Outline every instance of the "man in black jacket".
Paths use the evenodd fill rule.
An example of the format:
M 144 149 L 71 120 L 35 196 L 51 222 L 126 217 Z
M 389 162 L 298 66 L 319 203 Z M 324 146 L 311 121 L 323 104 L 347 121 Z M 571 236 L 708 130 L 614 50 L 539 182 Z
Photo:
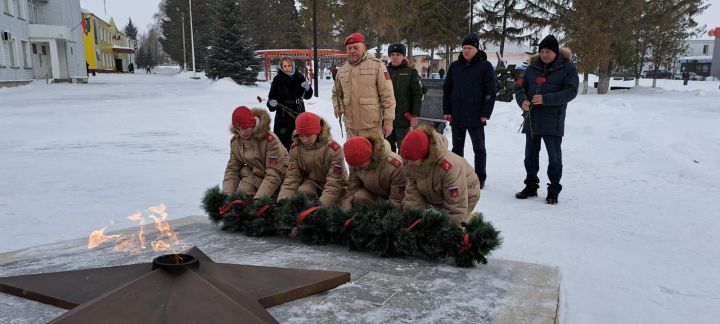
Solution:
M 401 44 L 391 44 L 388 49 L 388 54 L 390 58 L 390 62 L 387 67 L 391 77 L 396 104 L 395 111 L 395 118 L 393 124 L 393 130 L 387 138 L 390 144 L 392 152 L 396 152 L 411 127 L 416 127 L 418 122 L 417 118 L 420 114 L 422 99 L 422 89 L 420 77 L 417 71 L 409 66 L 405 58 L 405 46 Z
M 464 145 L 467 131 L 471 136 L 474 154 L 474 167 L 480 181 L 480 188 L 484 188 L 486 177 L 486 156 L 484 128 L 493 111 L 496 93 L 496 80 L 493 67 L 487 60 L 487 54 L 479 49 L 479 39 L 476 34 L 472 33 L 463 39 L 462 54 L 449 66 L 444 84 L 443 103 L 444 118 L 450 122 L 452 133 L 452 152 L 460 156 L 464 156 Z
M 570 50 L 566 48 L 560 49 L 557 39 L 553 35 L 549 35 L 539 44 L 539 53 L 530 58 L 530 64 L 515 94 L 517 103 L 524 112 L 525 120 L 523 124 L 523 131 L 526 137 L 524 166 L 526 170 L 525 187 L 521 192 L 516 193 L 516 198 L 523 199 L 536 196 L 539 185 L 538 173 L 539 169 L 539 152 L 541 148 L 541 140 L 544 141 L 548 157 L 548 166 L 547 173 L 549 180 L 546 203 L 554 205 L 558 203 L 558 197 L 562 188 L 560 181 L 562 174 L 562 152 L 561 148 L 567 104 L 577 96 L 579 80 L 576 68 L 569 59 L 571 55 Z

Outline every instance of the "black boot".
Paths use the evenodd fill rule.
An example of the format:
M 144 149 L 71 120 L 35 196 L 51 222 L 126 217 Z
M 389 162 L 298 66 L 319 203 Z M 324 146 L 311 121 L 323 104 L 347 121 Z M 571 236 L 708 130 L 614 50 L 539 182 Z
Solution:
M 561 187 L 559 184 L 557 185 L 548 184 L 548 193 L 546 199 L 546 203 L 551 205 L 555 205 L 558 204 L 558 198 Z
M 526 184 L 525 188 L 520 192 L 516 193 L 515 196 L 518 199 L 525 199 L 529 197 L 536 197 L 538 196 L 537 191 L 540 185 L 536 184 Z

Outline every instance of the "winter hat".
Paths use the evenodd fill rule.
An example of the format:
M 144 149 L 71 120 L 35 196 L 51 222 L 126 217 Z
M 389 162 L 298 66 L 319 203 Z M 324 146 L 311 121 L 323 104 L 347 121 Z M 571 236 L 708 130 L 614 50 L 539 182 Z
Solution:
M 365 43 L 365 39 L 363 35 L 361 33 L 357 32 L 351 34 L 345 39 L 344 44 L 346 46 L 350 44 L 361 42 L 359 43 Z
M 295 124 L 296 128 L 296 132 L 301 135 L 309 135 L 320 134 L 321 130 L 321 120 L 319 116 L 313 113 L 309 112 L 304 112 L 296 117 Z
M 548 35 L 540 42 L 538 50 L 547 49 L 551 50 L 557 54 L 559 53 L 559 44 L 556 38 L 552 35 Z
M 401 144 L 400 151 L 401 156 L 406 159 L 412 161 L 424 159 L 428 155 L 429 149 L 429 136 L 422 130 L 419 129 L 408 132 Z
M 479 49 L 479 40 L 478 36 L 474 33 L 469 33 L 464 39 L 462 43 L 462 46 L 466 45 L 470 45 L 476 48 L 477 49 Z
M 392 54 L 393 53 L 398 53 L 404 56 L 406 56 L 406 49 L 404 45 L 399 43 L 395 44 L 393 44 L 388 47 L 388 55 Z
M 256 119 L 249 108 L 245 106 L 239 106 L 233 111 L 232 118 L 232 127 L 249 128 L 254 128 L 256 124 Z
M 344 150 L 345 158 L 347 162 L 350 166 L 359 166 L 371 160 L 373 147 L 369 140 L 364 137 L 353 137 L 344 144 Z

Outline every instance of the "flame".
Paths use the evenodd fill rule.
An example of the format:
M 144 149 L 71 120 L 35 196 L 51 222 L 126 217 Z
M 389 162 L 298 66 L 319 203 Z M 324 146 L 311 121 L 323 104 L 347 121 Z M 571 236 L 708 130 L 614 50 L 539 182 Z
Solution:
M 148 215 L 138 212 L 127 217 L 127 219 L 138 222 L 139 228 L 137 234 L 127 234 L 105 235 L 104 232 L 105 228 L 98 230 L 92 232 L 89 238 L 88 245 L 88 249 L 92 249 L 107 241 L 112 241 L 117 243 L 112 250 L 119 252 L 126 252 L 132 254 L 137 254 L 147 249 L 147 241 L 145 236 L 151 234 L 146 231 L 145 227 L 148 222 L 148 218 L 151 218 L 158 232 L 153 232 L 156 236 L 150 244 L 154 252 L 169 251 L 167 250 L 179 251 L 186 248 L 175 232 L 171 228 L 167 221 L 168 215 L 166 206 L 162 203 L 156 206 L 152 206 L 147 209 Z
M 103 243 L 107 241 L 114 240 L 122 236 L 120 235 L 105 235 L 104 232 L 106 228 L 101 229 L 93 231 L 90 235 L 88 241 L 88 249 L 92 249 Z

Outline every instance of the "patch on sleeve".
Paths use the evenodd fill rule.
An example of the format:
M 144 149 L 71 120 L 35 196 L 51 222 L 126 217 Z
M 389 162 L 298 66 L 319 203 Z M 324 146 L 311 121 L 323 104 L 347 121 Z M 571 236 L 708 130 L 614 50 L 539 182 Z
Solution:
M 398 186 L 399 192 L 400 194 L 404 194 L 405 193 L 406 185 L 400 185 Z
M 414 179 L 410 177 L 409 178 L 408 176 L 406 185 L 409 185 L 414 186 L 416 183 L 415 179 Z
M 340 164 L 334 164 L 332 167 L 332 173 L 336 176 L 342 176 L 344 172 L 343 171 L 343 166 Z
M 331 149 L 335 150 L 333 151 L 338 151 L 340 147 L 340 146 L 337 142 L 333 141 L 329 143 L 329 145 Z
M 270 132 L 268 132 L 266 138 L 266 139 L 268 142 L 272 142 L 274 139 L 274 137 L 272 133 Z
M 297 169 L 297 163 L 295 161 L 291 161 L 288 165 L 288 170 L 292 170 Z
M 453 185 L 453 186 L 448 187 L 448 195 L 452 198 L 456 198 L 459 196 L 460 192 L 459 193 L 459 188 L 457 185 Z
M 388 157 L 388 162 L 393 165 L 393 166 L 397 168 L 402 166 L 403 162 L 398 159 L 393 157 Z
M 278 157 L 275 155 L 270 155 L 268 158 L 267 164 L 271 166 L 276 166 L 278 163 Z
M 448 161 L 445 159 L 443 159 L 440 163 L 441 168 L 447 172 L 448 171 L 452 168 L 452 164 Z
M 391 78 L 391 77 L 386 67 L 383 65 L 384 76 L 386 80 L 390 80 Z

